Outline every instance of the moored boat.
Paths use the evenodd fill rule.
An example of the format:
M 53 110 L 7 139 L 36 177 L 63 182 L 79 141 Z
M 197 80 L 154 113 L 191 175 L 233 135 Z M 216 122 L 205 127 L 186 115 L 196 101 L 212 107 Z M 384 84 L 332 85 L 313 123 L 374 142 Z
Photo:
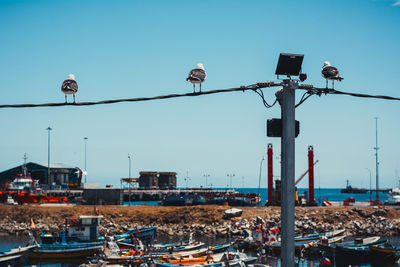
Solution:
M 98 229 L 101 222 L 103 216 L 99 215 L 80 215 L 82 216 L 74 217 L 76 216 L 66 218 L 67 232 L 66 234 L 62 231 L 60 235 L 54 236 L 49 234 L 43 233 L 41 235 L 41 239 L 43 244 L 52 244 L 57 242 L 62 243 L 81 242 L 103 242 L 105 241 L 104 237 L 99 235 Z
M 149 241 L 153 240 L 156 234 L 156 227 L 143 227 L 141 228 L 137 228 L 129 230 L 125 233 L 120 235 L 114 236 L 114 240 L 118 240 L 123 241 L 123 242 L 132 244 L 132 239 L 138 238 L 139 239 L 143 241 Z
M 371 245 L 370 248 L 371 253 L 373 258 L 381 260 L 385 262 L 395 263 L 396 262 L 400 259 L 400 249 L 399 247 L 395 247 L 391 245 L 388 243 L 380 245 Z
M 33 258 L 48 259 L 57 258 L 55 259 L 64 258 L 69 258 L 67 259 L 75 258 L 79 258 L 92 256 L 98 252 L 103 248 L 103 245 L 99 243 L 92 244 L 77 244 L 73 245 L 69 244 L 55 244 L 54 246 L 50 244 L 43 245 L 33 249 L 29 256 Z
M 382 238 L 378 236 L 373 236 L 375 237 L 362 238 L 358 238 L 352 241 L 348 241 L 339 243 L 333 243 L 329 244 L 323 243 L 318 243 L 318 247 L 320 251 L 324 253 L 327 256 L 334 256 L 336 252 L 339 247 L 357 247 L 368 246 L 385 243 L 387 239 L 382 239 Z
M 20 258 L 26 254 L 28 252 L 37 246 L 36 244 L 32 245 L 28 245 L 24 247 L 20 247 L 6 250 L 1 250 L 0 253 L 0 265 L 7 264 L 16 260 Z

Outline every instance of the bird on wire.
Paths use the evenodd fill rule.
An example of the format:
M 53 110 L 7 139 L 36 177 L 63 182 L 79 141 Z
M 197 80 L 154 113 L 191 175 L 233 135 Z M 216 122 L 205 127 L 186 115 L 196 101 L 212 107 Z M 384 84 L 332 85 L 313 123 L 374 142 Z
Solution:
M 201 91 L 201 84 L 205 81 L 207 77 L 203 64 L 199 63 L 198 65 L 197 63 L 197 68 L 191 70 L 186 80 L 187 81 L 192 83 L 194 92 L 195 92 L 195 85 L 196 83 L 199 84 L 200 88 L 200 93 Z
M 339 72 L 337 68 L 332 66 L 331 65 L 329 61 L 325 61 L 321 72 L 322 76 L 326 79 L 326 88 L 328 88 L 328 80 L 332 80 L 332 90 L 334 87 L 334 82 L 335 80 L 339 81 L 339 82 L 343 80 L 343 78 L 339 76 Z
M 65 95 L 65 101 L 67 104 L 67 95 L 72 94 L 73 94 L 73 101 L 75 104 L 75 92 L 76 94 L 78 90 L 78 86 L 77 83 L 73 74 L 69 74 L 68 77 L 68 79 L 63 82 L 61 88 L 62 91 Z

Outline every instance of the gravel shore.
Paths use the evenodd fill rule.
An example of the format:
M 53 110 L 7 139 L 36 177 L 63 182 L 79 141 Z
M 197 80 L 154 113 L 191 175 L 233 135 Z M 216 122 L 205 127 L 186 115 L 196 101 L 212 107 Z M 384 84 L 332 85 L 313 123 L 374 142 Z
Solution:
M 226 220 L 222 218 L 224 211 L 229 208 L 225 206 L 164 207 L 141 205 L 139 206 L 98 206 L 99 213 L 104 216 L 99 230 L 101 234 L 113 235 L 122 233 L 135 227 L 156 226 L 158 232 L 169 235 L 186 235 L 191 231 L 198 236 L 215 236 L 219 237 L 240 235 L 243 230 L 252 228 L 261 222 L 270 227 L 280 226 L 280 207 L 244 207 L 242 217 Z M 296 235 L 329 231 L 335 229 L 346 229 L 347 235 L 352 236 L 370 236 L 374 235 L 387 236 L 400 236 L 400 207 L 296 207 L 296 216 L 295 225 Z M 65 228 L 65 218 L 69 216 L 76 216 L 93 214 L 94 206 L 86 206 L 48 207 L 36 205 L 11 206 L 6 205 L 0 205 L 0 233 L 16 235 L 27 234 L 30 228 L 30 218 L 34 220 L 37 231 L 42 231 L 54 234 Z

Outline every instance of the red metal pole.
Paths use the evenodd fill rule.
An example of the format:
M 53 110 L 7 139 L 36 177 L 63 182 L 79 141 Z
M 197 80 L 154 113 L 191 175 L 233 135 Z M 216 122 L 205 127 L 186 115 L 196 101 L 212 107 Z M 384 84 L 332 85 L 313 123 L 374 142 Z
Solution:
M 308 204 L 311 205 L 315 204 L 314 193 L 314 157 L 313 146 L 309 146 L 308 149 L 308 163 L 309 169 L 309 197 Z
M 272 145 L 270 142 L 268 145 L 267 155 L 268 157 L 268 196 L 268 203 L 270 206 L 273 202 L 272 196 L 273 186 L 273 152 Z

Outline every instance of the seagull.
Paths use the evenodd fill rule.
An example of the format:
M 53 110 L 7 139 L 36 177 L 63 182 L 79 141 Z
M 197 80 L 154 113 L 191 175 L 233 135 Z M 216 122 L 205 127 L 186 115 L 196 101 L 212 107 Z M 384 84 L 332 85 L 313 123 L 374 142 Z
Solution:
M 75 94 L 78 90 L 78 86 L 74 76 L 73 74 L 69 74 L 68 77 L 68 79 L 63 82 L 61 88 L 62 91 L 65 95 L 65 101 L 67 104 L 67 95 L 69 94 L 73 94 L 74 104 L 75 102 Z
M 199 63 L 198 65 L 197 63 L 197 68 L 191 70 L 186 80 L 187 81 L 191 82 L 193 85 L 193 89 L 195 93 L 195 84 L 198 83 L 200 84 L 200 93 L 201 91 L 201 83 L 203 83 L 206 79 L 207 77 L 203 64 Z
M 331 65 L 329 61 L 325 61 L 321 72 L 322 76 L 326 79 L 326 88 L 328 88 L 328 80 L 332 80 L 332 89 L 334 86 L 334 80 L 341 81 L 343 80 L 343 78 L 339 76 L 339 72 L 337 68 L 332 66 Z

